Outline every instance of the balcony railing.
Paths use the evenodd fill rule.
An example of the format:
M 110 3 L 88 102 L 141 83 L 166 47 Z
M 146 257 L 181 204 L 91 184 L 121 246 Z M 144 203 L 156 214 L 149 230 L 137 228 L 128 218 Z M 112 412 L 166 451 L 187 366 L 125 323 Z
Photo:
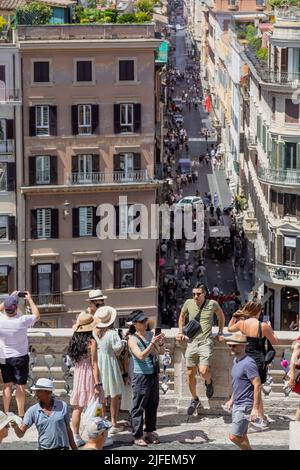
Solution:
M 69 176 L 68 180 L 68 184 L 76 185 L 82 184 L 86 185 L 87 184 L 95 185 L 102 184 L 115 184 L 135 182 L 144 182 L 149 181 L 148 173 L 147 170 L 136 170 L 134 171 L 123 172 L 121 171 L 117 171 L 109 173 L 103 172 L 79 173 L 73 173 Z
M 20 90 L 18 89 L 13 88 L 9 88 L 0 85 L 0 103 L 15 102 L 19 102 L 20 100 Z
M 14 152 L 14 141 L 13 139 L 3 140 L 0 139 L 0 154 L 9 154 Z
M 50 307 L 63 306 L 65 305 L 62 293 L 58 293 L 54 294 L 42 294 L 32 295 L 32 298 L 36 305 L 40 307 L 45 307 L 49 308 Z
M 259 258 L 256 262 L 257 274 L 262 277 L 271 280 L 276 283 L 287 282 L 296 283 L 298 284 L 300 280 L 300 267 L 295 267 L 272 264 L 265 261 Z
M 258 170 L 258 177 L 267 181 L 272 182 L 289 185 L 294 185 L 292 184 L 299 185 L 300 183 L 300 170 L 275 170 L 261 166 L 260 166 Z
M 281 71 L 270 70 L 262 61 L 258 60 L 253 50 L 248 46 L 243 49 L 245 53 L 255 67 L 256 71 L 264 82 L 278 84 L 285 84 L 290 86 L 294 85 L 300 85 L 300 73 L 296 72 L 296 73 Z

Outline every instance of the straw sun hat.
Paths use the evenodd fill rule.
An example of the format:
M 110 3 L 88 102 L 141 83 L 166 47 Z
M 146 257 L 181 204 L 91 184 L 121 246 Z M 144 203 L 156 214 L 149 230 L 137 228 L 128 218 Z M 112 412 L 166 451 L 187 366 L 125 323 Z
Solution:
M 92 314 L 82 311 L 77 318 L 75 325 L 73 325 L 73 329 L 78 333 L 82 332 L 89 332 L 93 330 L 96 325 L 97 321 L 95 319 Z

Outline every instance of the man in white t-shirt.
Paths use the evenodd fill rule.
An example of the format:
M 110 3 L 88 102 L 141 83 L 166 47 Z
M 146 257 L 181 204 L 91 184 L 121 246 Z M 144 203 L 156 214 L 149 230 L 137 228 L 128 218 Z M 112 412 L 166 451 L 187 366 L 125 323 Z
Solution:
M 25 397 L 25 387 L 27 382 L 29 370 L 28 342 L 27 329 L 32 327 L 40 318 L 39 310 L 33 301 L 29 292 L 26 292 L 25 299 L 28 303 L 32 311 L 32 315 L 23 315 L 18 309 L 19 293 L 15 291 L 12 295 L 8 296 L 0 306 L 0 353 L 2 360 L 0 366 L 4 385 L 3 390 L 3 405 L 5 413 L 9 412 L 9 409 L 12 396 L 12 385 L 16 383 L 16 398 L 18 410 L 18 416 L 24 417 Z
M 218 297 L 220 292 L 220 290 L 217 284 L 216 283 L 212 289 L 212 293 L 214 297 Z

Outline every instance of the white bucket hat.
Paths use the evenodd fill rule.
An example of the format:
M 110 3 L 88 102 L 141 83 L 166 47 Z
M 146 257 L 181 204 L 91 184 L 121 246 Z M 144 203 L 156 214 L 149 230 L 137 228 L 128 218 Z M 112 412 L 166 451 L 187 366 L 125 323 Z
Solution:
M 4 412 L 0 411 L 0 430 L 2 430 L 9 422 L 13 421 L 13 417 L 11 416 L 7 416 Z
M 41 379 L 38 379 L 35 385 L 31 387 L 31 390 L 41 390 L 50 391 L 54 391 L 54 389 L 53 382 L 49 379 L 43 378 L 39 378 Z
M 94 289 L 96 290 L 92 290 L 89 292 L 89 296 L 88 299 L 85 299 L 86 301 L 101 300 L 107 299 L 107 296 L 103 295 L 103 293 L 101 289 Z
M 113 324 L 117 316 L 117 310 L 112 307 L 108 306 L 105 306 L 98 308 L 93 318 L 97 321 L 96 328 L 104 328 L 109 326 Z

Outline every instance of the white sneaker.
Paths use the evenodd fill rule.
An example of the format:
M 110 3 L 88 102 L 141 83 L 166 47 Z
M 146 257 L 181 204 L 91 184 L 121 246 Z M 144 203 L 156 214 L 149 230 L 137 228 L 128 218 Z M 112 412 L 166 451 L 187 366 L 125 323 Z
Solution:
M 108 447 L 113 445 L 114 443 L 113 439 L 109 437 L 107 437 L 104 443 L 103 447 Z
M 86 442 L 79 436 L 80 437 L 76 437 L 74 438 L 76 445 L 78 448 L 84 446 Z

